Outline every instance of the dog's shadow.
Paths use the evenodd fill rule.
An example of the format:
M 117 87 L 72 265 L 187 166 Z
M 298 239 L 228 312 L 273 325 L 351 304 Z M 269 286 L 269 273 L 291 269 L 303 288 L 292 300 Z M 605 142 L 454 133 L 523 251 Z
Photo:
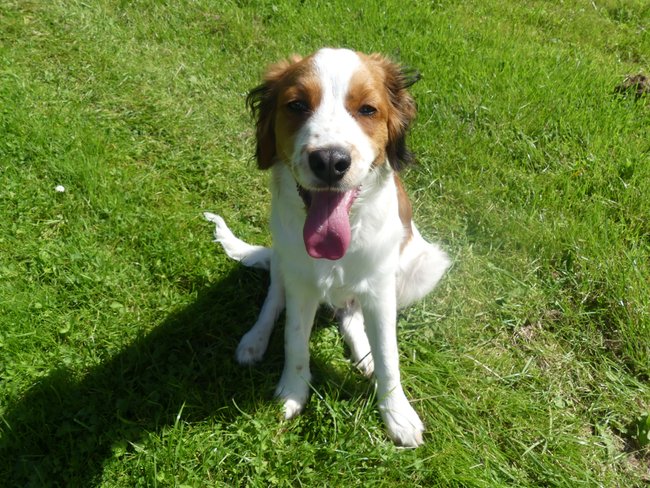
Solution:
M 255 374 L 255 370 L 240 367 L 234 360 L 234 351 L 239 337 L 254 321 L 268 284 L 267 278 L 254 271 L 237 268 L 220 282 L 202 289 L 193 304 L 173 313 L 158 327 L 82 375 L 76 376 L 72 370 L 60 369 L 39 381 L 17 402 L 8 406 L 0 418 L 0 478 L 3 486 L 90 486 L 101 472 L 102 465 L 108 457 L 115 454 L 116 446 L 128 446 L 127 442 L 136 442 L 147 433 L 173 424 L 180 411 L 184 420 L 200 420 L 218 416 L 219 422 L 231 420 L 260 400 L 270 399 L 282 366 L 282 348 L 276 333 L 265 369 L 274 373 Z

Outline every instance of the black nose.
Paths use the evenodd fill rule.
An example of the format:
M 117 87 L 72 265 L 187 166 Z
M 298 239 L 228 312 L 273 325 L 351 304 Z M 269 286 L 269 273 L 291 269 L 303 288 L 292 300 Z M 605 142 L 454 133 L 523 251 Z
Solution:
M 343 148 L 339 147 L 330 147 L 312 151 L 308 157 L 309 165 L 315 176 L 328 185 L 335 183 L 342 179 L 345 174 L 351 166 L 351 157 L 349 152 Z

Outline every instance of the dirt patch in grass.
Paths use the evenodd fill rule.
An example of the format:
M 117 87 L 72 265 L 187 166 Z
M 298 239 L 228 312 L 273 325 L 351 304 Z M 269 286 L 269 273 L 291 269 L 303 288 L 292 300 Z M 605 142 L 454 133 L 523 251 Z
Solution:
M 530 343 L 534 341 L 543 330 L 552 327 L 552 325 L 560 320 L 563 315 L 560 310 L 550 309 L 545 311 L 539 319 L 535 321 L 529 321 L 515 331 L 513 337 L 513 341 L 515 344 Z
M 640 73 L 633 75 L 627 75 L 623 81 L 615 87 L 614 91 L 615 93 L 625 97 L 629 96 L 633 96 L 638 99 L 647 94 L 650 93 L 650 77 Z

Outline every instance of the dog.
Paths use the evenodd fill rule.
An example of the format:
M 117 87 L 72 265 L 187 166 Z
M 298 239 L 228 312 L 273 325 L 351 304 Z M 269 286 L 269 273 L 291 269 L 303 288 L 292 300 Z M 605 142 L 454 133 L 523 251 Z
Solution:
M 253 364 L 262 358 L 278 315 L 286 306 L 285 365 L 275 394 L 283 402 L 284 418 L 293 418 L 305 408 L 310 388 L 309 339 L 317 307 L 324 302 L 335 309 L 341 332 L 360 371 L 375 378 L 378 407 L 390 437 L 398 445 L 414 447 L 423 443 L 424 426 L 401 387 L 396 329 L 396 311 L 429 294 L 451 264 L 446 254 L 437 246 L 424 240 L 412 221 L 412 208 L 397 172 L 413 159 L 405 143 L 407 130 L 416 114 L 415 102 L 407 90 L 420 76 L 377 54 L 368 55 L 345 49 L 324 48 L 305 58 L 296 56 L 268 67 L 262 83 L 250 92 L 246 101 L 256 120 L 256 163 L 261 170 L 271 170 L 270 184 L 272 197 L 270 225 L 273 239 L 272 248 L 250 245 L 235 237 L 221 217 L 206 212 L 205 217 L 216 224 L 215 237 L 230 257 L 248 266 L 270 269 L 271 282 L 257 322 L 242 338 L 235 356 L 241 364 Z

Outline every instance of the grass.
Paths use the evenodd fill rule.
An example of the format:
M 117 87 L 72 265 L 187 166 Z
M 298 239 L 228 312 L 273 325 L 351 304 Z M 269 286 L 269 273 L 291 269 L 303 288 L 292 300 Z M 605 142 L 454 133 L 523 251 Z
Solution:
M 642 0 L 374 2 L 210 1 L 4 1 L 0 7 L 0 477 L 6 486 L 421 486 L 506 487 L 646 486 L 650 480 L 648 433 L 650 401 L 650 107 L 647 101 L 611 95 L 626 74 L 650 70 L 650 7 Z M 447 248 L 456 263 L 436 292 L 399 316 L 404 387 L 427 425 L 426 445 L 416 450 L 398 450 L 387 439 L 374 405 L 372 386 L 345 360 L 344 349 L 327 312 L 320 314 L 312 342 L 314 391 L 306 412 L 296 421 L 282 422 L 272 392 L 283 364 L 282 335 L 275 333 L 263 364 L 241 369 L 232 358 L 238 339 L 254 321 L 265 292 L 267 276 L 229 262 L 211 240 L 211 227 L 201 219 L 202 210 L 219 211 L 239 235 L 252 242 L 269 244 L 267 175 L 252 169 L 252 123 L 243 106 L 247 89 L 255 85 L 265 64 L 295 52 L 308 53 L 323 45 L 350 46 L 363 51 L 380 51 L 422 71 L 423 80 L 413 87 L 420 114 L 409 138 L 419 164 L 404 173 L 421 231 Z

